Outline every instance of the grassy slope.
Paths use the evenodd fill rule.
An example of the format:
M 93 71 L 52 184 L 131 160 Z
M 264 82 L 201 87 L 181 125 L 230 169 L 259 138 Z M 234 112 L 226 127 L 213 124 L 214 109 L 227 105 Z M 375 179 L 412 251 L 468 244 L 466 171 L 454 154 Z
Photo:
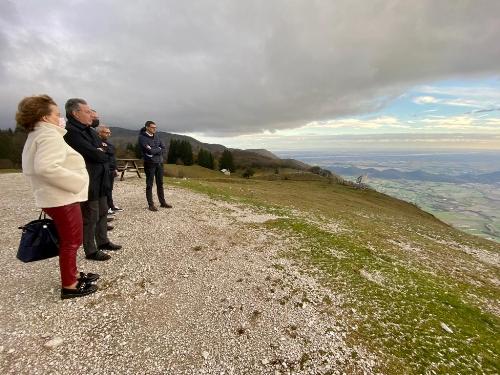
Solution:
M 360 190 L 329 183 L 314 176 L 288 174 L 288 180 L 267 181 L 264 175 L 252 180 L 222 177 L 218 172 L 196 170 L 191 167 L 177 167 L 181 175 L 194 177 L 187 180 L 169 180 L 169 182 L 223 199 L 246 203 L 276 213 L 285 214 L 285 218 L 266 223 L 268 227 L 286 232 L 299 243 L 298 250 L 281 255 L 298 260 L 304 269 L 315 274 L 322 282 L 344 296 L 345 310 L 358 330 L 352 340 L 368 346 L 383 358 L 382 369 L 390 373 L 493 373 L 498 372 L 500 347 L 497 338 L 500 326 L 500 319 L 492 311 L 499 312 L 498 268 L 467 254 L 464 250 L 478 249 L 483 254 L 498 255 L 498 244 L 465 234 L 450 227 L 412 205 L 372 191 Z M 441 321 L 454 330 L 452 334 L 445 332 L 441 326 Z

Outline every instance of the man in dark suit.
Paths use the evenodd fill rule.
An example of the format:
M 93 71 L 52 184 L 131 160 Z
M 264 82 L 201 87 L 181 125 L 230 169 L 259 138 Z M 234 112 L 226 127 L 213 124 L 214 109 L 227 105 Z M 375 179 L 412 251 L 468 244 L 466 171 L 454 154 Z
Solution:
M 107 197 L 108 213 L 114 214 L 116 212 L 122 211 L 124 210 L 114 204 L 112 193 L 114 184 L 114 180 L 118 175 L 116 161 L 115 153 L 115 149 L 114 145 L 109 142 L 109 138 L 111 135 L 111 131 L 108 127 L 103 125 L 99 125 L 97 129 L 97 133 L 99 137 L 102 142 L 102 147 L 109 158 L 109 168 L 110 188 Z
M 107 235 L 107 192 L 109 188 L 109 158 L 101 146 L 101 142 L 92 126 L 98 119 L 97 114 L 92 111 L 85 100 L 77 98 L 67 100 L 65 107 L 67 120 L 66 127 L 67 132 L 64 137 L 65 141 L 84 158 L 89 176 L 89 190 L 88 201 L 81 203 L 81 207 L 83 219 L 83 246 L 87 259 L 102 261 L 107 260 L 111 257 L 101 250 L 119 250 L 122 246 L 111 243 Z

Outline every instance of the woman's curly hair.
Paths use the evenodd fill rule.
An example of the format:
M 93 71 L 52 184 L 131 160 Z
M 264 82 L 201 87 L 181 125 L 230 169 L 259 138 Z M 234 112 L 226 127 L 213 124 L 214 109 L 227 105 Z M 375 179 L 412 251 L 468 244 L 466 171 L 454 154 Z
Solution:
M 36 96 L 25 97 L 18 105 L 18 110 L 16 114 L 16 121 L 17 125 L 23 128 L 27 133 L 33 130 L 36 123 L 40 121 L 43 117 L 49 115 L 51 112 L 51 105 L 57 105 L 52 98 L 47 95 L 40 95 Z

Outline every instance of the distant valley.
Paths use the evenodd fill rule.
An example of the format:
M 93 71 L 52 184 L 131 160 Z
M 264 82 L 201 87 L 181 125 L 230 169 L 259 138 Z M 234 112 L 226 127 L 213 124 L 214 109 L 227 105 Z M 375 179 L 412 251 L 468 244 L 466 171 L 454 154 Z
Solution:
M 385 169 L 367 168 L 361 168 L 350 166 L 338 166 L 334 165 L 329 167 L 330 170 L 340 175 L 355 176 L 365 176 L 369 178 L 373 178 L 391 180 L 412 180 L 434 182 L 459 183 L 475 183 L 490 184 L 500 182 L 500 170 L 489 173 L 476 174 L 469 172 L 458 175 L 437 174 L 425 172 L 421 170 L 409 171 L 404 171 L 392 168 Z
M 282 156 L 293 157 L 313 165 L 318 165 L 340 175 L 346 179 L 354 181 L 361 175 L 363 183 L 378 191 L 415 204 L 447 223 L 466 232 L 500 242 L 500 152 L 464 152 L 462 153 L 410 153 L 406 154 L 364 153 L 317 154 L 311 153 L 298 154 L 294 153 L 281 153 Z

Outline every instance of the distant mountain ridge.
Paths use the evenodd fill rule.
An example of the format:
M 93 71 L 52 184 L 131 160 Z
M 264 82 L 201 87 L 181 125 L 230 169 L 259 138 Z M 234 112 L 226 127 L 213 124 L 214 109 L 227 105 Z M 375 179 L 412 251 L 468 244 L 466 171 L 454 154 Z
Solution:
M 185 140 L 190 143 L 195 154 L 202 148 L 211 152 L 218 157 L 224 150 L 228 149 L 232 152 L 235 165 L 242 168 L 248 167 L 261 168 L 291 168 L 301 170 L 308 170 L 312 166 L 294 159 L 281 159 L 270 151 L 263 149 L 251 149 L 245 150 L 228 148 L 220 144 L 203 143 L 192 137 L 166 132 L 160 131 L 157 133 L 168 147 L 172 139 L 179 140 Z M 135 144 L 140 130 L 133 130 L 116 127 L 110 127 L 112 134 L 110 141 L 116 146 L 120 146 L 125 147 L 128 143 Z
M 341 175 L 358 176 L 365 175 L 369 177 L 384 179 L 395 180 L 401 179 L 412 180 L 435 182 L 460 183 L 481 183 L 488 184 L 500 182 L 500 171 L 480 174 L 466 173 L 457 176 L 442 174 L 433 174 L 421 170 L 409 171 L 403 171 L 392 168 L 388 169 L 380 170 L 373 168 L 344 167 L 336 166 L 330 166 L 327 168 Z
M 268 157 L 275 159 L 280 159 L 280 158 L 271 152 L 265 149 L 247 149 L 244 151 L 252 152 Z

